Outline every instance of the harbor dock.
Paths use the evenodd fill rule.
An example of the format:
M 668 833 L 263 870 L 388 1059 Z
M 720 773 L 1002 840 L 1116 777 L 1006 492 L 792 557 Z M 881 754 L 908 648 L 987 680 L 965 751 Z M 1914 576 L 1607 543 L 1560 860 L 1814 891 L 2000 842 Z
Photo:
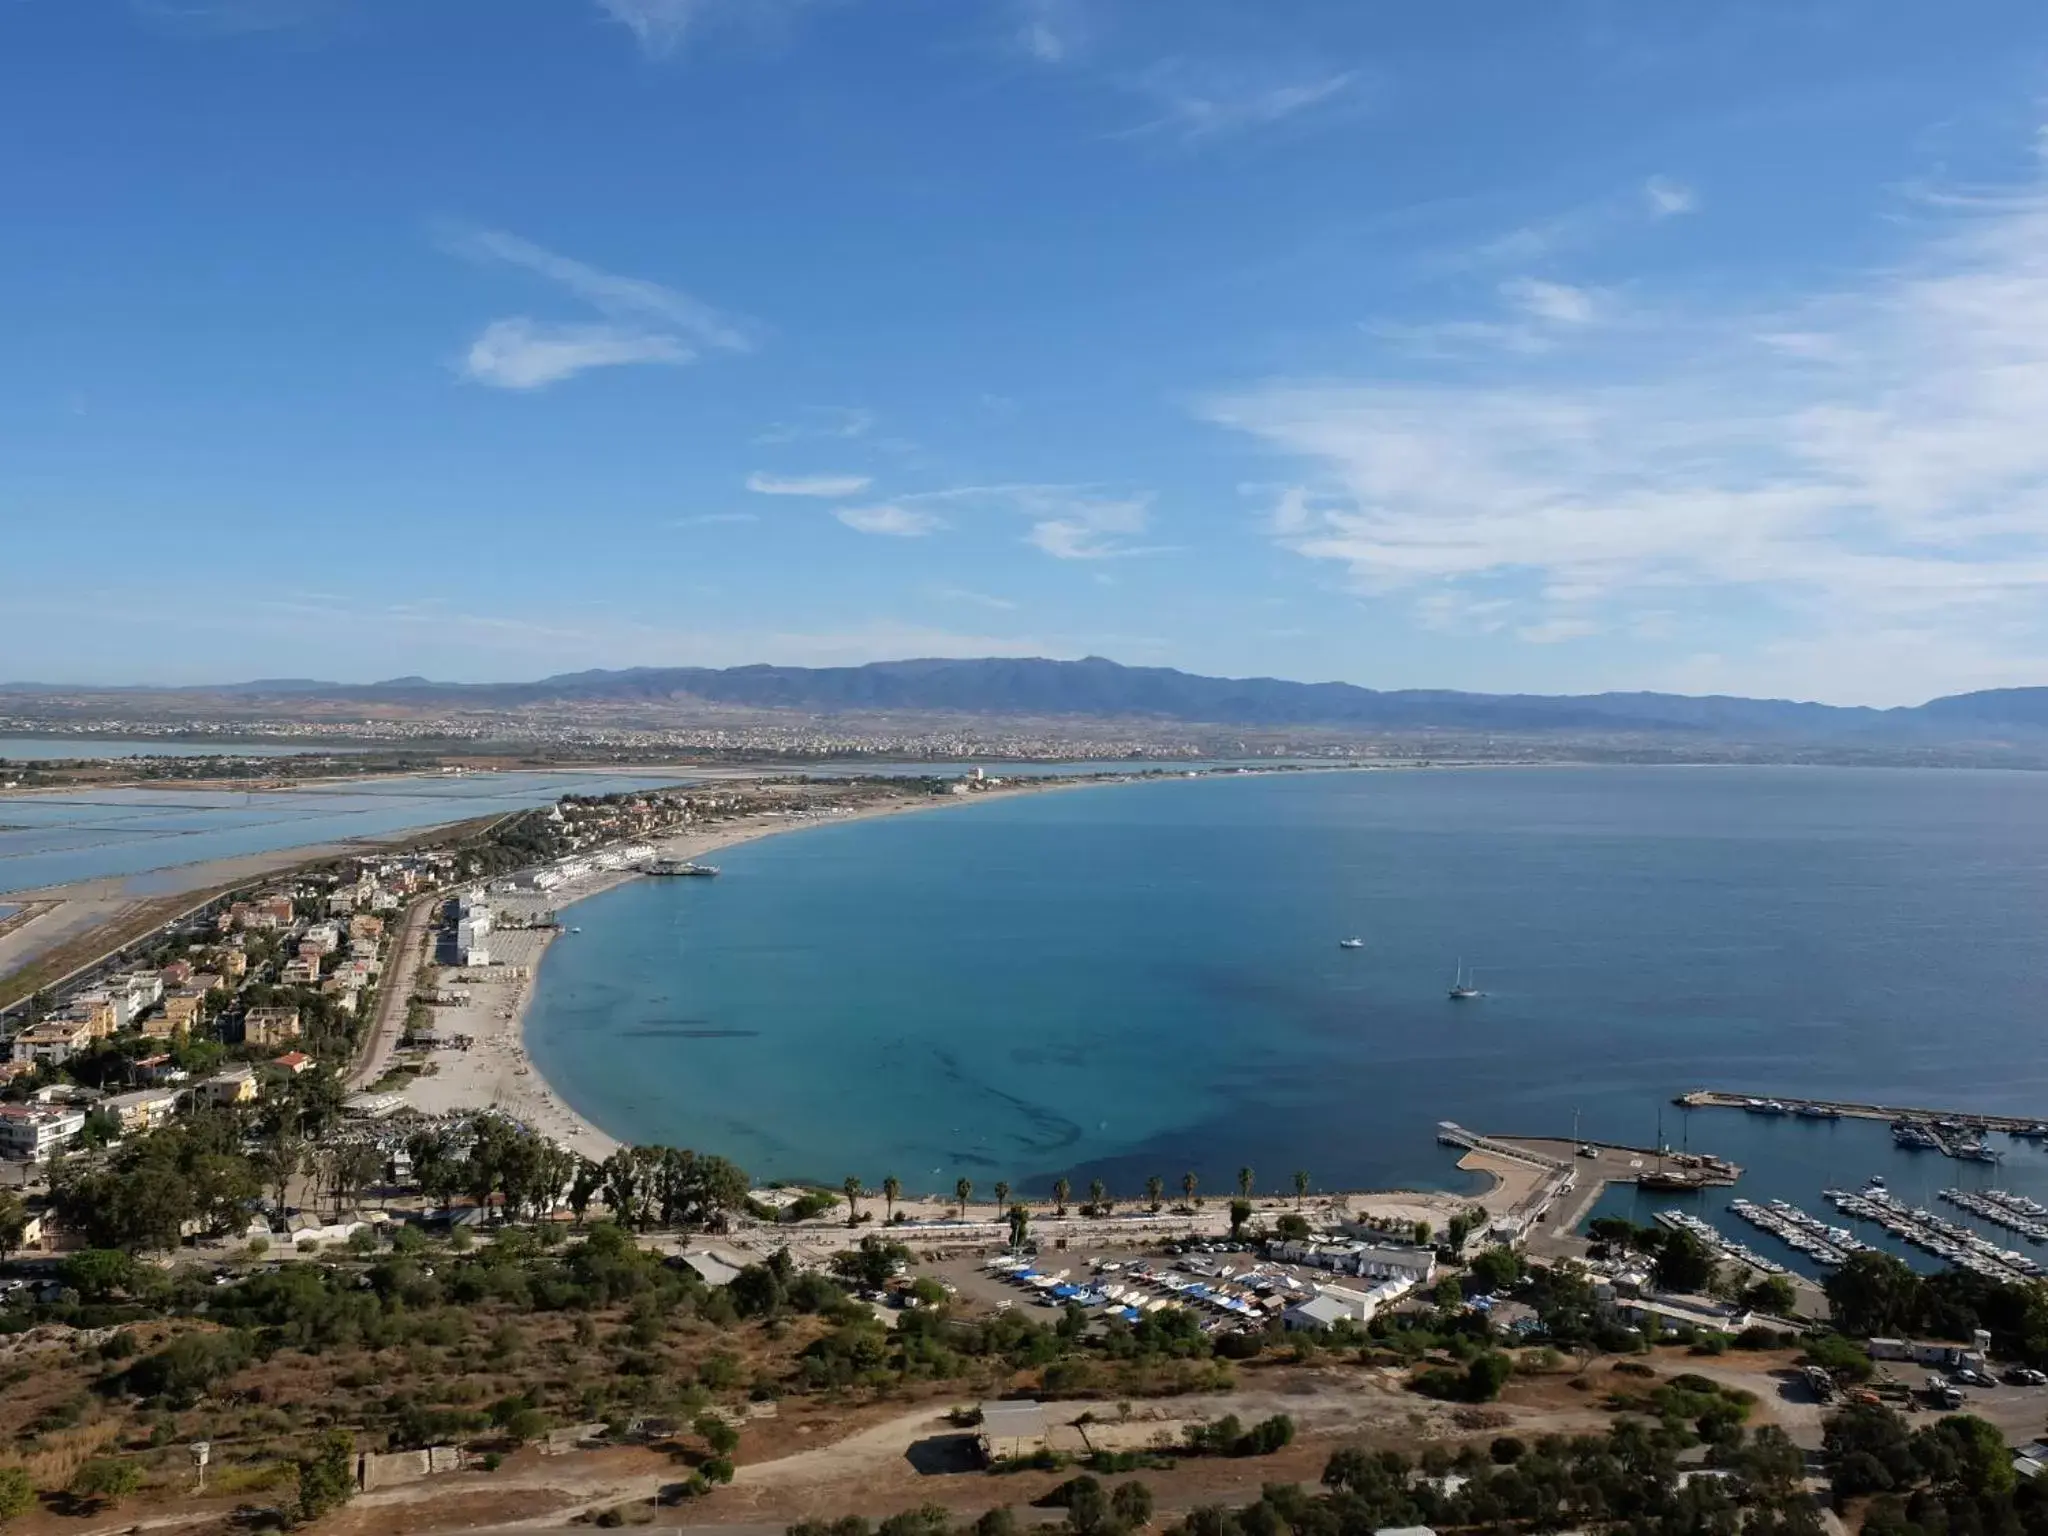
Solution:
M 1721 1108 L 1742 1110 L 1748 1113 L 1813 1121 L 1848 1119 L 1881 1120 L 1890 1123 L 1901 1146 L 1934 1151 L 1961 1161 L 1996 1162 L 2000 1154 L 1986 1146 L 1982 1138 L 1993 1131 L 2002 1131 L 2016 1138 L 2048 1139 L 2048 1123 L 2038 1118 L 1910 1106 L 1790 1097 L 1765 1097 L 1699 1088 L 1676 1097 L 1674 1102 L 1684 1108 Z

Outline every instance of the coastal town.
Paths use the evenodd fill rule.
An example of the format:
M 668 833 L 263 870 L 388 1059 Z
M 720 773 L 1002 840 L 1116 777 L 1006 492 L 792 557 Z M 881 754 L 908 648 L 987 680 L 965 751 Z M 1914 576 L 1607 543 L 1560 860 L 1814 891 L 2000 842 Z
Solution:
M 1341 1193 L 1243 1168 L 1222 1193 L 1164 1171 L 1140 1189 L 909 1188 L 895 1175 L 761 1186 L 710 1148 L 627 1147 L 574 1114 L 525 1059 L 521 1028 L 535 975 L 577 901 L 626 879 L 716 876 L 719 848 L 800 827 L 1026 789 L 973 772 L 933 781 L 757 781 L 564 799 L 437 843 L 316 863 L 222 896 L 14 1009 L 0 1085 L 0 1319 L 48 1385 L 0 1414 L 34 1499 L 211 1508 L 185 1445 L 202 1443 L 222 1518 L 251 1502 L 343 1529 L 438 1530 L 490 1509 L 626 1524 L 687 1504 L 694 1522 L 801 1518 L 824 1499 L 874 1510 L 1034 1498 L 1075 1466 L 1119 1468 L 1165 1500 L 1190 1496 L 1170 1469 L 1213 1434 L 1280 1469 L 1395 1427 L 1425 1451 L 1400 1504 L 1448 1521 L 1462 1507 L 1448 1478 L 1482 1471 L 1503 1434 L 1619 1433 L 1641 1398 L 1569 1401 L 1600 1352 L 1628 1360 L 1645 1392 L 1707 1378 L 1760 1427 L 1823 1460 L 1787 1485 L 1731 1491 L 1754 1502 L 1827 1488 L 1823 1417 L 1843 1404 L 1950 1406 L 1963 1395 L 2008 1428 L 2017 1467 L 2048 1460 L 2030 1440 L 2048 1409 L 2048 1334 L 2013 1337 L 1996 1318 L 1960 1344 L 1855 1342 L 1872 1331 L 1853 1285 L 1812 1281 L 1684 1219 L 1647 1228 L 1588 1214 L 1610 1186 L 1679 1191 L 1732 1184 L 1742 1171 L 1711 1156 L 1438 1129 L 1479 1193 Z M 264 1399 L 313 1435 L 295 1447 L 244 1407 L 250 1362 L 223 1343 L 188 1387 L 146 1385 L 212 1339 L 266 1336 L 295 1351 L 285 1318 L 353 1289 L 420 1308 L 475 1296 L 501 1407 L 467 1411 L 455 1353 L 419 1375 L 400 1417 L 377 1392 L 312 1371 Z M 668 1323 L 619 1292 L 582 1302 L 668 1361 L 651 1374 L 537 1374 L 520 1360 L 553 1332 L 530 1287 L 588 1283 L 600 1252 L 673 1298 Z M 51 1427 L 67 1377 L 56 1354 L 75 1339 L 127 1340 L 141 1373 L 65 1429 Z M 915 1448 L 933 1439 L 963 1447 L 938 1486 Z M 901 1466 L 851 1454 L 878 1436 L 912 1453 Z M 965 1387 L 984 1399 L 967 1422 L 940 1404 Z M 1113 1424 L 1100 1422 L 1105 1389 L 1127 1400 Z M 381 1346 L 362 1336 L 342 1353 L 368 1362 Z M 973 1362 L 994 1338 L 1006 1368 Z M 1926 1388 L 1900 1362 L 1938 1365 Z M 1897 1261 L 1873 1252 L 1835 1275 Z M 513 1272 L 529 1300 L 499 1294 Z M 1986 1286 L 2032 1283 L 1986 1270 Z

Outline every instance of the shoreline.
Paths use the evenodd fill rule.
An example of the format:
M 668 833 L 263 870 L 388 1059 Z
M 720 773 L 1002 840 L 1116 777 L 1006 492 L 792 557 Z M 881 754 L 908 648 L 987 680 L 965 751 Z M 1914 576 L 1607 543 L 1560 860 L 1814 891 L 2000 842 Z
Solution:
M 538 897 L 511 898 L 522 917 L 552 910 L 563 929 L 495 931 L 492 950 L 509 943 L 519 956 L 484 972 L 445 971 L 478 976 L 524 968 L 525 975 L 459 984 L 478 996 L 484 1007 L 436 1009 L 436 1030 L 471 1034 L 474 1042 L 467 1050 L 443 1045 L 430 1053 L 435 1073 L 416 1078 L 399 1091 L 406 1105 L 428 1115 L 497 1111 L 548 1135 L 595 1162 L 628 1144 L 574 1109 L 532 1061 L 525 1030 L 546 954 L 568 926 L 567 915 L 580 903 L 634 881 L 652 878 L 632 869 L 599 873 Z M 723 826 L 675 834 L 653 841 L 661 857 L 692 859 L 773 836 L 860 821 L 965 808 L 1017 796 L 1154 782 L 1146 777 L 1077 782 L 1031 781 L 965 798 L 926 797 L 851 810 L 798 816 L 757 813 Z

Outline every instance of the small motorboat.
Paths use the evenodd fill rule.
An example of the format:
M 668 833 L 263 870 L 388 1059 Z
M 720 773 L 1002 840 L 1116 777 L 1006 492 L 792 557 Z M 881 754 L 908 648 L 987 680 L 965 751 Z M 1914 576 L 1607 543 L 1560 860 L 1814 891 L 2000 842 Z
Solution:
M 1359 937 L 1347 937 L 1339 940 L 1339 949 L 1352 950 L 1357 950 L 1364 948 L 1364 940 Z

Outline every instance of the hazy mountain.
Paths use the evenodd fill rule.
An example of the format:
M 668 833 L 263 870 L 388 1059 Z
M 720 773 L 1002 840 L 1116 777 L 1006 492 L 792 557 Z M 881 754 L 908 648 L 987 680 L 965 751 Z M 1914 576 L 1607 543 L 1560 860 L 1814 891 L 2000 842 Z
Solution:
M 1130 667 L 1094 656 L 1077 662 L 1030 658 L 920 659 L 841 667 L 638 668 L 563 674 L 528 683 L 462 684 L 407 677 L 362 686 L 287 679 L 178 690 L 53 690 L 45 685 L 10 685 L 1 692 L 150 692 L 231 695 L 238 699 L 315 700 L 435 707 L 506 708 L 554 702 L 593 705 L 700 701 L 727 706 L 842 714 L 885 712 L 1144 720 L 1257 728 L 1310 727 L 1369 730 L 1673 732 L 1743 740 L 1822 740 L 1927 741 L 2023 737 L 2048 734 L 2048 688 L 2003 689 L 1940 698 L 1916 707 L 1880 710 L 1794 701 L 1636 692 L 1575 696 L 1509 695 L 1437 690 L 1380 691 L 1348 684 L 1208 677 L 1167 668 Z

